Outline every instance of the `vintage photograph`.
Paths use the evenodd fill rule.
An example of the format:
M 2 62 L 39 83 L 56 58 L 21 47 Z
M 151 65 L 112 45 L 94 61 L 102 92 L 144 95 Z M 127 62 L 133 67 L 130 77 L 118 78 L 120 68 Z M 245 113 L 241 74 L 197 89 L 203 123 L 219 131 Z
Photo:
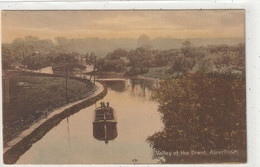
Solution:
M 245 10 L 51 10 L 2 10 L 1 15 L 2 47 L 2 98 L 3 160 L 4 164 L 39 164 L 43 165 L 76 164 L 86 165 L 91 164 L 217 164 L 221 163 L 234 164 L 247 163 L 246 85 L 245 76 Z

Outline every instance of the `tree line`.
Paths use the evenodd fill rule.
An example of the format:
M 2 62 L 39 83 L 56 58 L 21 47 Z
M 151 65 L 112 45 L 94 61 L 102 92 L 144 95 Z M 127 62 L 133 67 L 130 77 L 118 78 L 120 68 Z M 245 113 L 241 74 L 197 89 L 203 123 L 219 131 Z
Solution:
M 65 49 L 60 47 L 59 45 L 55 45 L 51 40 L 41 40 L 36 37 L 35 37 L 28 36 L 23 39 L 17 38 L 19 39 L 15 39 L 12 43 L 4 44 L 2 44 L 2 61 L 3 69 L 7 69 L 12 68 L 12 65 L 16 63 L 20 64 L 23 68 L 27 68 L 32 70 L 36 70 L 47 66 L 54 66 L 60 64 L 68 63 L 73 64 L 78 64 L 78 58 L 80 54 L 76 52 L 69 52 Z
M 198 71 L 224 73 L 236 73 L 240 74 L 244 72 L 245 68 L 245 51 L 244 44 L 240 44 L 233 46 L 224 45 L 220 45 L 203 47 L 193 47 L 190 41 L 187 40 L 183 42 L 183 46 L 179 49 L 159 50 L 152 49 L 151 47 L 140 47 L 136 49 L 128 51 L 121 49 L 117 49 L 112 52 L 108 53 L 104 58 L 99 58 L 97 62 L 97 69 L 100 71 L 104 71 L 123 72 L 128 75 L 136 75 L 141 74 L 148 73 L 150 68 L 163 67 L 168 66 L 166 73 L 173 74 L 183 74 L 189 72 L 194 73 Z
M 188 40 L 183 41 L 181 49 L 173 49 L 163 50 L 153 49 L 149 44 L 149 40 L 144 37 L 140 37 L 139 42 L 140 44 L 138 48 L 129 50 L 118 48 L 111 52 L 107 53 L 105 57 L 102 57 L 93 52 L 86 53 L 72 52 L 67 50 L 60 45 L 55 44 L 50 40 L 41 40 L 35 37 L 28 36 L 23 39 L 15 39 L 11 44 L 2 44 L 2 59 L 3 69 L 9 69 L 13 63 L 17 62 L 30 69 L 37 69 L 49 66 L 54 66 L 58 64 L 67 63 L 73 64 L 78 67 L 81 63 L 79 57 L 83 57 L 87 65 L 94 65 L 96 62 L 96 70 L 103 72 L 119 72 L 128 75 L 135 75 L 148 73 L 150 68 L 163 67 L 167 67 L 166 73 L 171 74 L 183 74 L 183 73 L 200 71 L 224 73 L 238 72 L 239 73 L 243 72 L 245 68 L 245 49 L 244 44 L 240 44 L 232 46 L 226 45 L 213 45 L 196 47 Z

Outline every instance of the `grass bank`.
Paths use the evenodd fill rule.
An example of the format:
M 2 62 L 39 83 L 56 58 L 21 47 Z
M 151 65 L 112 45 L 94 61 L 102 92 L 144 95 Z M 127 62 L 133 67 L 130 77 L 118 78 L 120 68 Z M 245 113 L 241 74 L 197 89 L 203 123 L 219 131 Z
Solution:
M 155 67 L 149 68 L 147 73 L 138 75 L 140 76 L 148 79 L 160 79 L 158 80 L 166 79 L 174 77 L 176 77 L 177 74 L 174 74 L 168 73 L 168 70 L 171 68 L 167 66 L 162 66 L 164 67 Z
M 166 75 L 167 67 L 152 67 L 154 68 L 149 68 L 147 73 L 143 74 L 140 74 L 140 76 L 148 78 L 160 79 L 164 78 L 165 73 Z
M 41 117 L 44 116 L 46 111 L 50 112 L 54 109 L 62 106 L 68 103 L 76 101 L 87 97 L 92 94 L 95 90 L 95 85 L 88 81 L 82 81 L 74 79 L 68 79 L 67 96 L 67 101 L 66 98 L 66 81 L 64 77 L 52 76 L 42 76 L 32 75 L 24 73 L 14 72 L 8 72 L 3 75 L 10 77 L 9 87 L 10 93 L 10 103 L 3 103 L 3 137 L 4 145 L 8 142 L 13 139 L 22 131 L 26 129 L 35 121 Z
M 16 144 L 11 148 L 5 152 L 3 157 L 5 165 L 6 164 L 14 164 L 19 158 L 22 155 L 36 142 L 42 138 L 46 133 L 54 127 L 58 125 L 62 120 L 78 112 L 82 109 L 92 105 L 96 103 L 99 100 L 105 97 L 107 93 L 107 89 L 105 85 L 103 91 L 95 96 L 86 99 L 81 102 L 66 109 L 62 112 L 55 115 L 42 124 L 38 127 L 31 133 L 27 136 L 25 137 Z

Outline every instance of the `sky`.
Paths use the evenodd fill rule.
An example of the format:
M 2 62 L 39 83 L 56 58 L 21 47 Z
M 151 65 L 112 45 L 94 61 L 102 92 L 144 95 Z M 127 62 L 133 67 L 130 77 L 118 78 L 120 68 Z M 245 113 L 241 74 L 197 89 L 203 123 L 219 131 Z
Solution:
M 126 38 L 137 38 L 144 33 L 152 39 L 160 37 L 183 38 L 185 39 L 190 38 L 244 38 L 245 33 L 244 26 L 245 28 L 244 10 L 168 10 L 146 11 L 135 11 L 131 10 L 125 11 L 98 11 L 92 10 L 94 11 L 2 11 L 1 20 L 2 42 L 7 43 L 11 42 L 16 38 L 23 38 L 26 36 L 34 36 L 43 39 L 55 39 L 55 37 L 78 38 L 90 38 L 94 37 L 111 39 Z

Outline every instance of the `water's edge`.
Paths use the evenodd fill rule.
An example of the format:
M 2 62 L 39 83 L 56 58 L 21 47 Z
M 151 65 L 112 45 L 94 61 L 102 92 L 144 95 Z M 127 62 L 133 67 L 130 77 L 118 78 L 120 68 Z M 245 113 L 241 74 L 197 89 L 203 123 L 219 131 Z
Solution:
M 52 117 L 38 127 L 34 130 L 27 136 L 25 137 L 17 143 L 4 153 L 3 158 L 5 164 L 14 164 L 20 157 L 22 155 L 28 150 L 29 150 L 33 143 L 35 143 L 41 139 L 44 135 L 54 127 L 58 125 L 62 120 L 78 112 L 82 109 L 90 106 L 94 104 L 99 100 L 104 98 L 106 96 L 107 92 L 107 88 L 104 84 L 103 87 L 103 91 L 97 95 L 93 97 L 87 99 L 66 109 L 60 113 L 57 114 Z

